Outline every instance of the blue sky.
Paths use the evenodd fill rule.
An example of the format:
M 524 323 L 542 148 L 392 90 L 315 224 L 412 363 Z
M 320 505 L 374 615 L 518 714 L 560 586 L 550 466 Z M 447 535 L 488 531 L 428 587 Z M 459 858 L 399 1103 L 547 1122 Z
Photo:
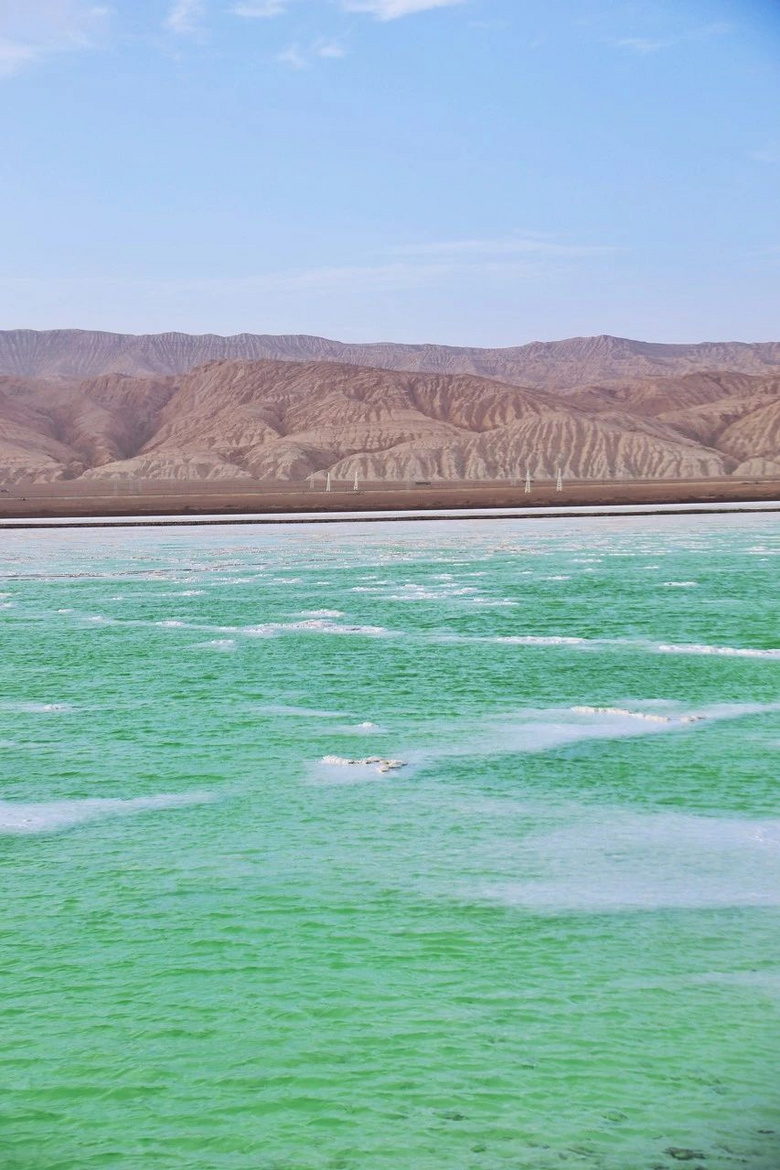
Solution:
M 0 0 L 0 102 L 2 221 L 0 328 L 72 327 L 143 331 L 314 333 L 354 341 L 387 339 L 498 346 L 600 332 L 665 341 L 780 339 L 780 4 L 758 0 L 123 0 Z

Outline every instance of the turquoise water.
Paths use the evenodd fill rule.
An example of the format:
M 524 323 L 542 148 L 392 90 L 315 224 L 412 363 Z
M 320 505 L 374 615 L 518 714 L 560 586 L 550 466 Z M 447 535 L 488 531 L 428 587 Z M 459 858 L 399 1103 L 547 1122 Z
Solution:
M 0 1146 L 2 1170 L 384 1170 L 646 1170 L 677 1165 L 775 1170 L 780 1163 L 776 1077 L 780 996 L 780 828 L 776 783 L 780 728 L 780 521 L 775 516 L 406 523 L 1 534 L 0 841 L 3 873 Z

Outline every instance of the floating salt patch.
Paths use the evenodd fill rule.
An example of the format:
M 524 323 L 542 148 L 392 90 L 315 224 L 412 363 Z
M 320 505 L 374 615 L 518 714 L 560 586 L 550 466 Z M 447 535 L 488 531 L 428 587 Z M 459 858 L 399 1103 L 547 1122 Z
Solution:
M 306 619 L 297 622 L 283 623 L 267 623 L 257 626 L 244 628 L 243 632 L 251 636 L 270 637 L 289 632 L 300 632 L 349 636 L 389 637 L 396 636 L 396 632 L 377 626 L 340 625 L 329 619 Z
M 307 618 L 339 618 L 344 616 L 344 612 L 334 609 L 320 609 L 318 610 L 302 611 L 301 616 Z
M 512 636 L 498 636 L 489 640 L 504 644 L 529 645 L 547 645 L 556 646 L 579 645 L 588 642 L 586 638 L 571 636 L 514 635 Z
M 414 588 L 408 586 L 404 587 L 407 592 L 399 593 L 391 593 L 385 595 L 385 600 L 397 602 L 430 601 L 435 601 L 442 600 L 446 595 L 438 593 L 433 590 L 427 590 L 423 588 Z
M 655 648 L 660 653 L 703 655 L 758 658 L 780 659 L 780 648 L 763 649 L 755 648 L 739 648 L 701 644 L 658 644 Z
M 666 724 L 673 723 L 689 723 L 698 722 L 704 719 L 704 715 L 685 715 L 674 719 L 670 716 L 646 712 L 638 712 L 616 707 L 600 707 L 580 705 L 570 708 L 573 712 L 581 714 L 596 714 L 613 715 Z
M 697 581 L 668 581 L 663 583 L 663 587 L 680 588 L 690 588 L 699 586 Z
M 0 711 L 4 711 L 25 714 L 52 713 L 62 713 L 70 711 L 69 705 L 64 703 L 48 703 L 29 701 L 31 702 L 23 701 L 18 702 L 10 701 L 0 702 Z
M 516 607 L 520 604 L 516 601 L 511 599 L 499 599 L 481 598 L 477 597 L 468 599 L 470 604 L 476 608 L 489 608 Z
M 379 773 L 385 773 L 406 767 L 406 761 L 394 759 L 384 759 L 375 756 L 358 759 L 346 758 L 333 755 L 327 755 L 322 758 L 322 763 L 333 766 L 358 767 L 370 767 L 375 766 L 375 770 Z
M 660 723 L 671 723 L 671 717 L 649 713 L 635 712 L 630 710 L 617 707 L 601 707 L 581 705 L 571 707 L 572 712 L 579 714 L 598 715 L 612 715 L 635 718 Z

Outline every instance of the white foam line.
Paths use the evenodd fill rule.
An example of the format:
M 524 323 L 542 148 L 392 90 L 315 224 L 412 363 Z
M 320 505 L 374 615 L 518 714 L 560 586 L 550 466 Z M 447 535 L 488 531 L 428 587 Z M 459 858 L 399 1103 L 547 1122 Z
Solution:
M 282 623 L 264 623 L 254 627 L 244 627 L 240 632 L 247 635 L 264 637 L 293 632 L 350 636 L 385 637 L 397 636 L 396 632 L 383 627 L 363 625 L 350 626 L 340 625 L 330 619 L 309 619 L 296 622 Z
M 780 648 L 736 647 L 695 643 L 669 643 L 655 642 L 644 639 L 616 638 L 588 638 L 579 636 L 522 634 L 514 635 L 465 635 L 452 633 L 431 635 L 435 640 L 453 642 L 482 642 L 503 645 L 565 647 L 588 649 L 611 647 L 655 653 L 683 655 L 704 655 L 773 660 L 780 659 Z
M 780 648 L 769 648 L 765 649 L 757 648 L 724 646 L 701 644 L 687 644 L 658 644 L 652 647 L 660 653 L 688 655 L 705 655 L 752 658 L 780 659 Z
M 5 712 L 21 714 L 57 714 L 69 712 L 71 708 L 68 704 L 59 702 L 10 701 L 1 701 L 0 706 L 0 712 Z
M 455 757 L 535 754 L 586 741 L 631 738 L 652 735 L 700 731 L 715 722 L 780 711 L 780 704 L 712 704 L 692 711 L 679 705 L 664 704 L 664 715 L 615 707 L 578 706 L 569 708 L 552 708 L 520 711 L 516 715 L 488 716 L 477 725 L 470 741 L 458 743 L 453 735 L 449 746 L 424 748 L 417 752 L 405 753 L 405 757 L 416 764 Z M 458 728 L 454 735 L 463 732 Z
M 780 820 L 714 817 L 674 813 L 635 814 L 624 809 L 601 810 L 597 817 L 585 813 L 551 831 L 531 834 L 518 845 L 519 868 L 541 876 L 503 882 L 477 890 L 477 897 L 544 913 L 564 911 L 607 912 L 749 908 L 780 905 Z
M 176 808 L 209 802 L 215 798 L 211 794 L 201 792 L 184 794 L 164 794 L 128 799 L 94 798 L 63 800 L 51 802 L 21 803 L 0 800 L 0 834 L 12 835 L 53 833 L 74 827 L 83 823 L 106 817 L 129 815 L 142 812 Z

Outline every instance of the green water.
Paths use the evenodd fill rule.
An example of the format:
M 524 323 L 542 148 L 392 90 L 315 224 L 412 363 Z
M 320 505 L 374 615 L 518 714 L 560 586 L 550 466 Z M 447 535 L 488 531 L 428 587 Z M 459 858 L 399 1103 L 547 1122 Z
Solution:
M 0 716 L 2 890 L 0 1166 L 5 1170 L 551 1170 L 645 1170 L 676 1165 L 776 1170 L 780 1162 L 776 1075 L 780 992 L 780 829 L 776 782 L 780 727 L 780 521 L 769 516 L 487 522 L 2 533 Z M 399 758 L 404 769 L 322 762 L 327 758 Z

